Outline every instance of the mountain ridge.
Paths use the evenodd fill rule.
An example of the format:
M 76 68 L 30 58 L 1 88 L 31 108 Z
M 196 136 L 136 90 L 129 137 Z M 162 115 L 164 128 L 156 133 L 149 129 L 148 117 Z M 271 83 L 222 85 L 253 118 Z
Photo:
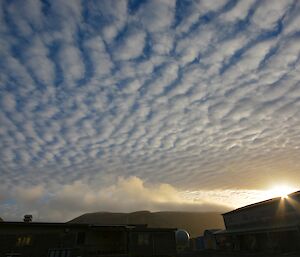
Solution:
M 202 235 L 205 229 L 213 229 L 218 228 L 223 229 L 224 225 L 222 217 L 220 213 L 214 212 L 192 212 L 170 211 L 152 212 L 145 210 L 128 213 L 116 212 L 99 212 L 87 213 L 79 216 L 67 222 L 70 223 L 86 223 L 104 225 L 138 224 L 146 224 L 150 227 L 167 228 L 178 228 L 187 230 L 190 233 L 191 237 Z

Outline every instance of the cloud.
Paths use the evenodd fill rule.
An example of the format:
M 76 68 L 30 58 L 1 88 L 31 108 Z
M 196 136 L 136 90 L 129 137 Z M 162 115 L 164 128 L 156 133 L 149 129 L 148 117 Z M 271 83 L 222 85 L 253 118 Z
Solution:
M 124 27 L 126 23 L 127 17 L 127 0 L 115 0 L 113 1 L 103 1 L 91 3 L 90 9 L 91 11 L 91 17 L 98 21 L 99 19 L 103 20 L 102 26 L 99 29 L 97 22 L 92 22 L 97 24 L 97 29 L 101 30 L 104 38 L 109 44 Z
M 131 177 L 127 178 L 119 177 L 116 183 L 102 188 L 92 187 L 84 181 L 78 180 L 72 183 L 46 190 L 42 185 L 27 188 L 17 187 L 15 191 L 11 195 L 6 197 L 5 201 L 9 201 L 14 202 L 16 206 L 11 205 L 9 210 L 5 210 L 2 205 L 1 211 L 4 213 L 14 208 L 16 214 L 2 217 L 7 218 L 21 219 L 24 209 L 34 214 L 36 219 L 45 220 L 54 220 L 65 221 L 86 212 L 99 211 L 131 212 L 139 210 L 161 211 L 165 210 L 172 211 L 224 211 L 230 207 L 221 205 L 215 202 L 204 201 L 199 199 L 195 200 L 184 196 L 186 194 L 177 190 L 168 184 L 150 184 L 146 183 L 137 177 Z
M 3 108 L 7 111 L 12 111 L 12 113 L 15 109 L 16 105 L 16 103 L 14 95 L 10 94 L 6 94 L 8 95 L 4 95 L 6 96 L 2 98 Z
M 287 20 L 286 25 L 283 32 L 285 34 L 292 34 L 298 31 L 299 31 L 299 29 L 297 25 L 299 21 L 300 17 L 297 14 L 297 13 L 299 10 L 299 4 L 297 5 L 295 5 L 294 8 L 290 8 L 293 10 L 291 10 L 293 15 L 287 16 L 290 18 L 288 19 Z
M 85 71 L 80 52 L 78 48 L 72 45 L 63 45 L 60 50 L 59 58 L 60 62 L 59 61 L 62 70 L 63 72 L 64 79 L 72 85 L 69 86 L 73 86 L 73 84 L 84 76 L 84 71 Z
M 38 186 L 34 186 L 30 188 L 20 188 L 22 187 L 17 188 L 14 194 L 16 199 L 17 199 L 21 202 L 35 202 L 41 198 L 45 193 L 45 189 L 40 185 Z
M 10 3 L 8 4 L 4 7 L 10 17 L 10 22 L 15 25 L 15 27 L 18 33 L 19 33 L 23 36 L 30 36 L 33 32 L 34 29 L 39 29 L 41 26 L 43 18 L 41 11 L 41 5 L 40 1 L 35 0 L 31 0 L 26 3 L 27 4 L 22 3 L 20 4 L 14 3 Z
M 181 191 L 168 184 L 155 184 L 146 182 L 137 177 L 128 177 L 130 178 L 119 177 L 115 183 L 107 185 L 101 188 L 97 188 L 96 184 L 91 185 L 82 180 L 78 180 L 72 183 L 58 186 L 53 184 L 46 190 L 43 185 L 28 187 L 18 187 L 9 194 L 1 192 L 2 197 L 0 201 L 5 202 L 10 202 L 10 205 L 2 204 L 0 211 L 6 215 L 2 216 L 6 219 L 12 219 L 19 220 L 26 214 L 21 211 L 26 211 L 33 214 L 35 220 L 67 221 L 75 217 L 88 212 L 106 211 L 119 212 L 133 212 L 138 210 L 161 211 L 219 212 L 225 212 L 231 209 L 266 199 L 273 196 L 271 191 L 226 189 L 227 190 L 202 190 L 190 191 L 192 190 Z M 14 210 L 14 215 L 10 214 L 5 214 Z
M 261 29 L 270 29 L 274 28 L 287 11 L 290 6 L 291 6 L 292 2 L 293 1 L 287 1 L 283 2 L 277 1 L 273 4 L 271 5 L 266 1 L 262 1 L 260 8 L 257 8 L 252 18 L 252 22 Z
M 146 35 L 144 31 L 132 31 L 127 33 L 127 34 L 118 45 L 116 49 L 116 51 L 114 55 L 116 60 L 120 60 L 124 61 L 132 59 L 134 59 L 140 56 L 143 52 L 145 41 L 145 39 Z
M 42 1 L 4 2 L 0 8 L 0 85 L 0 132 L 1 192 L 8 191 L 8 198 L 16 199 L 0 204 L 7 218 L 15 212 L 20 216 L 26 211 L 42 209 L 41 216 L 47 217 L 47 210 L 54 209 L 51 218 L 64 217 L 59 206 L 70 204 L 72 211 L 91 210 L 89 203 L 96 203 L 99 199 L 106 203 L 103 190 L 108 190 L 115 196 L 114 205 L 106 205 L 107 209 L 126 208 L 117 204 L 123 194 L 130 196 L 126 183 L 132 184 L 135 189 L 140 190 L 140 197 L 130 203 L 133 210 L 139 206 L 156 210 L 161 209 L 192 208 L 190 203 L 182 200 L 181 191 L 248 190 L 263 188 L 270 181 L 281 181 L 284 176 L 292 185 L 299 181 L 299 77 L 299 6 L 298 2 L 276 1 L 271 5 L 266 1 L 190 1 L 184 4 L 173 1 L 97 1 L 91 2 L 75 1 L 69 2 L 56 0 L 48 4 Z M 162 193 L 169 191 L 164 202 L 157 201 L 155 191 Z M 84 195 L 82 203 L 75 200 L 76 190 Z M 169 188 L 160 189 L 160 184 L 168 184 Z M 20 197 L 19 206 L 13 205 Z M 27 197 L 21 199 L 22 190 Z
M 101 37 L 97 36 L 86 41 L 85 42 L 84 44 L 88 52 L 93 64 L 93 68 L 94 74 L 96 78 L 100 78 L 106 75 L 109 75 L 113 66 L 110 56 L 106 49 L 105 45 Z
M 178 35 L 186 34 L 196 29 L 202 25 L 206 25 L 206 22 L 202 22 L 217 14 L 221 11 L 228 1 L 227 0 L 217 1 L 213 1 L 206 0 L 202 1 L 190 1 L 187 5 L 187 3 L 181 5 L 179 2 L 176 12 L 178 16 L 176 31 Z
M 55 82 L 53 81 L 54 75 L 54 66 L 51 60 L 49 60 L 48 55 L 49 57 L 49 52 L 47 48 L 41 41 L 39 38 L 35 38 L 30 46 L 25 52 L 25 57 L 24 57 L 27 61 L 27 65 L 30 70 L 34 75 L 40 83 L 42 83 L 46 84 L 50 86 Z
M 244 20 L 249 13 L 249 10 L 250 12 L 252 6 L 254 6 L 255 2 L 254 0 L 247 0 L 243 1 L 238 1 L 235 7 L 230 10 L 222 15 L 222 19 L 223 19 L 228 22 L 237 22 L 241 20 Z
M 138 17 L 146 29 L 151 32 L 159 32 L 168 29 L 172 24 L 174 15 L 175 7 L 175 1 L 171 0 L 156 0 L 154 1 L 149 1 L 144 4 L 141 7 L 139 11 Z

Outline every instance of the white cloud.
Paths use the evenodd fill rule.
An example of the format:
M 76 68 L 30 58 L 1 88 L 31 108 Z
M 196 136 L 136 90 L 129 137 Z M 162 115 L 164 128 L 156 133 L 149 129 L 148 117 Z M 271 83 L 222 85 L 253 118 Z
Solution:
M 238 1 L 236 6 L 234 8 L 227 12 L 222 15 L 221 19 L 223 19 L 228 22 L 234 22 L 245 19 L 248 14 L 250 10 L 251 6 L 253 6 L 255 2 L 254 0 L 245 0 L 243 1 Z
M 8 6 L 7 10 L 10 16 L 15 24 L 18 31 L 20 33 L 25 36 L 29 36 L 32 35 L 33 31 L 32 29 L 36 29 L 41 27 L 43 23 L 43 17 L 41 13 L 41 5 L 40 1 L 36 0 L 31 0 L 21 4 L 14 3 L 10 3 Z
M 40 186 L 35 186 L 28 188 L 20 188 L 22 187 L 16 188 L 14 195 L 14 198 L 21 202 L 35 202 L 43 197 L 45 193 L 45 190 L 43 186 L 39 185 Z
M 209 47 L 213 45 L 213 40 L 216 40 L 214 33 L 214 28 L 208 25 L 204 28 L 203 28 L 197 30 L 189 37 L 184 38 L 178 41 L 176 47 L 176 52 L 179 56 L 182 65 L 186 65 L 188 63 L 193 61 L 197 58 L 200 53 L 203 54 L 207 49 L 208 51 Z
M 95 12 L 94 14 L 98 16 L 100 12 L 105 22 L 104 26 L 101 28 L 103 35 L 104 39 L 109 43 L 113 42 L 112 41 L 117 35 L 124 27 L 126 23 L 127 17 L 127 1 L 125 0 L 115 0 L 111 1 L 98 1 L 94 3 L 91 8 L 92 13 Z
M 212 11 L 216 11 L 222 7 L 227 3 L 227 0 L 220 0 L 222 1 L 214 0 L 202 0 L 204 1 L 200 1 L 200 9 L 201 9 L 203 13 L 211 12 Z
M 113 64 L 108 53 L 107 52 L 103 41 L 101 37 L 95 37 L 85 42 L 85 46 L 88 50 L 90 58 L 92 59 L 93 65 L 93 69 L 95 73 L 96 78 L 100 78 L 105 75 L 109 74 L 113 66 Z
M 25 53 L 26 63 L 32 72 L 40 82 L 47 84 L 50 86 L 52 86 L 55 75 L 54 74 L 54 66 L 52 62 L 48 57 L 49 53 L 47 48 L 42 42 L 39 38 L 35 38 L 32 43 L 29 49 L 26 49 Z
M 204 15 L 209 15 L 222 9 L 222 8 L 227 2 L 227 0 L 222 0 L 220 1 L 216 0 L 210 1 L 212 0 L 204 0 L 200 1 L 192 1 L 186 6 L 183 7 L 187 9 L 182 17 L 182 19 L 178 26 L 176 28 L 176 33 L 177 35 L 181 35 L 188 32 L 195 24 L 199 23 L 201 17 L 206 16 Z M 180 9 L 179 12 L 181 11 Z
M 292 1 L 275 1 L 275 2 L 271 4 L 267 1 L 262 1 L 260 4 L 259 8 L 257 8 L 252 19 L 253 24 L 257 26 L 258 28 L 263 29 L 273 29 L 279 19 L 281 19 L 292 3 Z
M 66 28 L 74 30 L 76 26 L 77 25 L 81 22 L 82 18 L 82 7 L 81 2 L 80 0 L 76 0 L 71 2 L 66 2 L 62 0 L 56 0 L 51 2 L 51 9 L 58 17 L 62 23 L 62 29 L 64 32 Z M 69 38 L 65 38 L 65 40 L 69 40 Z M 69 31 L 73 33 L 75 31 Z
M 25 97 L 29 95 L 34 89 L 34 83 L 31 76 L 30 76 L 25 67 L 21 64 L 19 60 L 11 56 L 5 56 L 5 68 L 6 72 L 9 76 L 7 76 L 8 80 L 10 76 L 13 76 L 15 83 L 19 85 L 20 86 L 19 91 L 20 95 L 22 95 Z M 5 81 L 6 84 L 10 81 Z
M 63 70 L 63 74 L 64 78 L 69 86 L 73 87 L 76 82 L 80 79 L 83 78 L 85 70 L 81 54 L 79 50 L 76 46 L 72 45 L 65 45 L 61 47 L 60 51 L 59 60 L 59 64 Z
M 114 56 L 116 60 L 120 60 L 124 61 L 136 58 L 140 56 L 143 52 L 143 51 L 145 44 L 145 39 L 146 35 L 144 31 L 130 31 L 125 37 L 119 44 L 117 47 L 115 53 L 114 51 Z
M 155 0 L 153 1 L 149 1 L 144 4 L 143 5 L 139 12 L 138 17 L 146 29 L 151 32 L 159 32 L 168 29 L 172 25 L 174 17 L 175 7 L 175 1 L 171 0 Z
M 174 39 L 174 35 L 173 35 L 170 33 L 155 33 L 153 36 L 153 49 L 156 53 L 161 55 L 168 54 L 169 54 L 172 49 L 173 49 Z
M 285 25 L 283 33 L 286 34 L 294 33 L 300 30 L 298 25 L 300 21 L 300 16 L 298 15 L 297 15 L 299 11 L 299 3 L 297 7 L 296 5 L 293 9 L 293 10 L 295 14 L 291 17 L 289 17 L 288 21 Z
M 269 61 L 268 66 L 273 70 L 275 70 L 279 72 L 287 72 L 293 64 L 295 64 L 298 60 L 300 52 L 300 48 L 299 43 L 300 43 L 299 39 L 295 39 L 295 40 L 284 43 L 283 41 L 282 44 L 281 44 L 276 55 L 272 56 Z
M 164 90 L 166 86 L 170 85 L 178 76 L 178 65 L 175 63 L 169 63 L 168 65 L 167 63 L 161 72 L 161 74 L 151 82 L 148 86 L 149 89 L 148 90 L 151 95 L 157 95 L 161 94 Z
M 237 66 L 238 70 L 237 71 L 240 75 L 244 73 L 249 73 L 250 71 L 258 69 L 259 64 L 263 61 L 266 56 L 271 49 L 271 48 L 275 46 L 276 42 L 277 41 L 272 40 L 268 41 L 267 41 L 256 44 L 250 49 L 243 54 L 240 61 L 238 61 Z
M 16 104 L 15 98 L 14 95 L 10 94 L 5 94 L 7 95 L 4 95 L 2 100 L 3 106 L 6 111 L 13 112 L 15 110 Z

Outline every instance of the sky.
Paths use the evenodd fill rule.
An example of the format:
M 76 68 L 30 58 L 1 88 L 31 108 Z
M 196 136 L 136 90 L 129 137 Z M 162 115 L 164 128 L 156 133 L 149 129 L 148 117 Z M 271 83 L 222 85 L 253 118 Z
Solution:
M 245 205 L 265 198 L 267 187 L 284 183 L 298 190 L 300 179 L 300 1 L 222 0 L 156 0 L 146 1 L 128 0 L 78 1 L 52 0 L 2 1 L 0 6 L 0 217 L 9 220 L 20 220 L 25 213 L 33 213 L 34 219 L 64 221 L 86 212 L 99 211 L 173 210 L 190 211 L 223 211 Z

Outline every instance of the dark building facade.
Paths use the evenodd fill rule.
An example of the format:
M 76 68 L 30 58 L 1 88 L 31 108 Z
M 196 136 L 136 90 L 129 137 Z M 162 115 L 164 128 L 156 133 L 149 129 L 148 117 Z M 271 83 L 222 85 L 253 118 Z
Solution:
M 300 190 L 285 197 L 279 197 L 260 202 L 237 209 L 223 214 L 223 217 L 226 229 L 215 233 L 216 242 L 219 249 L 227 249 L 239 251 L 241 250 L 254 251 L 276 251 L 283 252 L 300 251 Z
M 274 226 L 279 227 L 295 226 L 299 225 L 300 217 L 300 191 L 288 195 L 288 197 L 280 197 L 271 199 L 243 207 L 224 214 L 223 215 L 225 226 L 227 230 L 237 229 L 258 228 L 273 228 Z
M 176 253 L 175 229 L 148 228 L 145 226 L 101 226 L 86 224 L 52 223 L 42 223 L 4 222 L 0 222 L 0 257 L 20 256 L 25 257 L 80 257 L 127 256 L 174 256 Z

